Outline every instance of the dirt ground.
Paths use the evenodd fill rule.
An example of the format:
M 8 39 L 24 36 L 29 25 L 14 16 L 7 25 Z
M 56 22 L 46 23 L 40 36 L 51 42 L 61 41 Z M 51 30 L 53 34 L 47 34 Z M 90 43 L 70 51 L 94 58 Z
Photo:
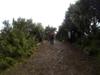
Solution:
M 32 55 L 27 61 L 22 64 L 20 64 L 16 66 L 15 67 L 8 70 L 3 74 L 1 75 L 95 75 L 94 70 L 93 72 L 93 67 L 91 63 L 86 56 L 85 56 L 78 50 L 74 48 L 68 43 L 63 43 L 56 41 L 54 45 L 50 45 L 46 40 L 45 42 L 43 42 L 40 46 L 38 50 L 35 54 L 36 55 Z

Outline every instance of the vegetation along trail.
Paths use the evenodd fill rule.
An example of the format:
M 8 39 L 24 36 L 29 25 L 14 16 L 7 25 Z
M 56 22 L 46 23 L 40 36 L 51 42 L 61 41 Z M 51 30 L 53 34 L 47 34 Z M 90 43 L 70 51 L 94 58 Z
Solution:
M 62 5 L 60 3 L 63 3 L 61 2 L 59 3 L 60 0 L 58 1 L 55 4 L 53 0 L 49 0 L 53 2 L 44 1 L 42 1 L 44 4 L 43 4 L 41 2 L 37 2 L 35 5 L 39 5 L 35 7 L 35 9 L 40 11 L 42 8 L 41 6 L 45 7 L 43 9 L 42 12 L 35 11 L 33 8 L 34 6 L 31 6 L 32 8 L 27 8 L 25 8 L 25 11 L 27 11 L 27 8 L 32 10 L 29 13 L 33 10 L 37 13 L 39 19 L 41 19 L 41 21 L 38 22 L 38 19 L 37 22 L 32 22 L 35 21 L 32 16 L 36 15 L 33 12 L 32 15 L 30 15 L 27 13 L 26 16 L 30 16 L 31 17 L 30 19 L 21 18 L 21 17 L 17 18 L 18 16 L 16 16 L 18 14 L 19 15 L 17 12 L 20 12 L 21 13 L 21 11 L 19 11 L 19 7 L 18 10 L 15 9 L 17 11 L 15 16 L 14 15 L 12 16 L 13 18 L 12 21 L 11 20 L 4 20 L 3 22 L 3 15 L 1 17 L 0 21 L 2 21 L 3 25 L 2 29 L 0 28 L 0 73 L 1 75 L 100 75 L 100 0 L 76 0 L 75 3 L 72 3 L 69 7 L 66 7 L 66 12 L 64 11 L 65 12 L 65 15 L 61 24 L 57 24 L 57 26 L 55 26 L 56 25 L 56 23 L 59 23 L 61 19 L 60 18 L 61 15 L 59 13 L 63 11 L 61 7 L 61 10 L 57 11 L 60 7 L 57 6 L 57 4 L 62 7 Z M 11 15 L 9 13 L 8 16 L 4 14 L 5 19 L 9 18 L 10 19 Z M 27 3 L 23 5 L 29 4 L 29 5 L 34 5 L 34 4 L 29 4 L 30 1 L 27 1 Z M 13 4 L 12 1 L 9 1 L 11 4 L 8 3 L 9 5 L 8 6 Z M 22 1 L 22 4 L 21 1 L 18 4 L 21 3 L 21 7 L 23 3 L 26 3 Z M 39 46 L 37 46 L 38 43 L 43 42 Z M 47 9 L 51 9 L 49 7 L 51 7 L 52 10 L 49 11 Z M 59 41 L 55 41 L 55 43 L 54 43 L 54 39 Z M 4 4 L 1 5 L 5 5 L 5 1 L 3 2 Z M 71 1 L 71 0 L 66 0 L 66 1 Z M 47 20 L 42 20 L 43 18 Z M 48 40 L 49 42 L 43 40 Z M 2 24 L 0 24 L 0 27 L 1 27 Z M 48 26 L 45 27 L 45 25 L 48 25 Z M 59 28 L 58 28 L 58 25 L 60 25 Z M 68 5 L 64 2 L 64 4 Z M 47 5 L 51 5 L 49 7 Z M 47 17 L 51 17 L 47 19 Z M 66 41 L 66 43 L 62 43 Z M 40 6 L 39 8 L 36 7 Z M 12 12 L 13 10 L 11 9 L 12 10 L 11 13 L 12 14 Z M 17 3 L 14 1 L 14 3 Z M 54 6 L 51 6 L 53 4 Z M 1 6 L 1 7 L 4 7 L 4 6 Z M 57 8 L 55 8 L 55 5 Z M 23 15 L 23 17 L 26 17 Z M 54 44 L 54 45 L 51 45 L 51 44 Z M 22 60 L 25 60 L 25 61 L 22 61 Z M 2 3 L 1 1 L 0 3 Z M 40 4 L 38 4 L 38 3 L 40 3 Z M 42 5 L 40 5 L 40 4 L 42 4 Z M 46 7 L 47 9 L 45 9 Z M 52 8 L 54 8 L 54 10 Z M 53 11 L 52 13 L 51 11 Z M 57 13 L 55 11 L 57 11 Z M 59 15 L 57 16 L 57 14 Z M 20 16 L 22 16 L 21 14 Z M 55 19 L 53 17 L 55 17 Z M 50 19 L 52 19 L 51 21 Z M 57 20 L 57 22 L 55 20 Z M 41 22 L 40 24 L 39 22 Z M 42 24 L 44 22 L 44 24 Z M 55 27 L 57 27 L 56 29 Z M 59 41 L 61 41 L 60 43 Z M 69 41 L 68 43 L 67 41 Z M 64 1 L 64 0 L 61 0 Z M 32 2 L 35 3 L 35 2 Z M 49 3 L 49 4 L 46 4 Z M 51 24 L 54 23 L 54 24 Z M 53 25 L 53 26 L 50 25 Z M 14 6 L 13 7 L 14 8 Z M 9 8 L 10 9 L 10 7 Z M 23 10 L 21 9 L 23 11 Z M 42 15 L 42 17 L 41 16 Z

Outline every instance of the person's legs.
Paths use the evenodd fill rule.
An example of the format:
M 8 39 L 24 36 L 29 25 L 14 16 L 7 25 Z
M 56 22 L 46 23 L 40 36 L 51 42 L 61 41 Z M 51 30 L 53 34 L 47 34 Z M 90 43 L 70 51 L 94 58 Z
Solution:
M 54 45 L 54 39 L 52 39 L 51 42 L 52 45 Z

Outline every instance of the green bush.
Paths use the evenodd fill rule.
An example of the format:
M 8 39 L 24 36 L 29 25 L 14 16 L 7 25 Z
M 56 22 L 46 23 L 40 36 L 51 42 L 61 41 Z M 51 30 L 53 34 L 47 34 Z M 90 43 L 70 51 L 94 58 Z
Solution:
M 99 47 L 100 43 L 100 40 L 96 39 L 87 39 L 89 38 L 82 40 L 84 41 L 80 40 L 82 41 L 78 40 L 76 43 L 76 46 L 82 49 L 85 54 L 92 56 L 97 56 L 100 52 L 100 45 Z
M 16 62 L 13 58 L 9 57 L 0 56 L 0 71 L 4 70 L 12 65 Z
M 37 47 L 36 45 L 39 40 L 40 36 L 40 35 L 39 34 L 43 32 L 41 24 L 38 24 L 38 26 L 34 26 L 34 25 L 31 20 L 26 20 L 21 18 L 20 17 L 17 21 L 13 20 L 12 26 L 13 27 L 9 26 L 11 24 L 5 23 L 6 24 L 4 28 L 1 32 L 0 37 L 0 69 L 1 71 L 9 67 L 15 63 L 17 61 L 21 59 L 29 56 L 33 54 L 31 53 L 33 53 L 35 48 Z M 38 34 L 39 36 L 37 36 Z M 35 32 L 37 33 L 34 33 Z

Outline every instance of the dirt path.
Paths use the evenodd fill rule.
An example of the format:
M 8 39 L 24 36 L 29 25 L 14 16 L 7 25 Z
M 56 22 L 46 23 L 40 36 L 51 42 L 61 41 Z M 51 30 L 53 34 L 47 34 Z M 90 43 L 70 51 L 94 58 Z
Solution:
M 48 43 L 49 42 L 44 42 L 40 47 L 38 50 L 38 52 L 34 55 L 36 56 L 33 56 L 26 62 L 22 64 L 17 66 L 17 67 L 11 69 L 6 72 L 2 75 L 96 75 L 91 72 L 93 72 L 91 63 L 77 50 L 73 49 L 69 44 L 65 44 L 58 42 L 54 43 L 56 44 L 54 45 L 53 46 Z

